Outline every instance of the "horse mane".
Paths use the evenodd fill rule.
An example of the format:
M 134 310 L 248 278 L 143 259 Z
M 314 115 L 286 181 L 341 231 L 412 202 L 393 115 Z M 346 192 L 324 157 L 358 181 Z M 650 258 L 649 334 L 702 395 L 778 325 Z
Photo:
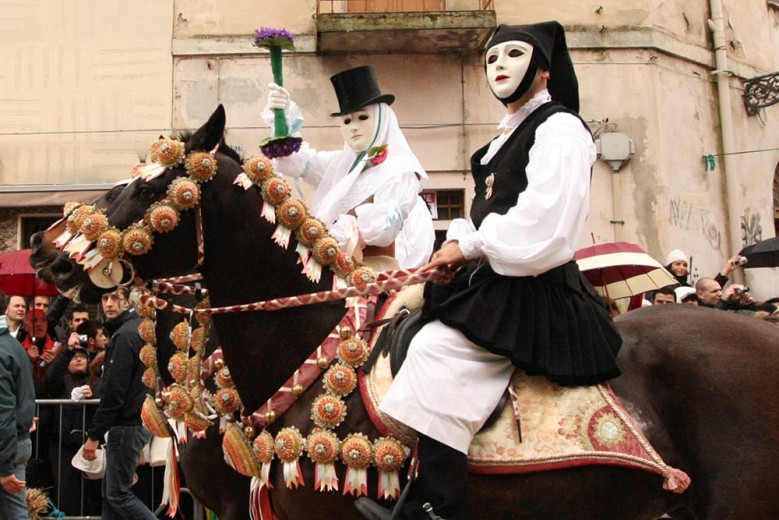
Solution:
M 236 150 L 226 143 L 226 142 L 223 136 L 219 143 L 219 152 L 227 156 L 241 165 L 243 162 L 243 157 Z M 192 139 L 194 132 L 187 130 L 183 131 L 179 131 L 171 133 L 171 138 L 182 142 L 187 143 Z

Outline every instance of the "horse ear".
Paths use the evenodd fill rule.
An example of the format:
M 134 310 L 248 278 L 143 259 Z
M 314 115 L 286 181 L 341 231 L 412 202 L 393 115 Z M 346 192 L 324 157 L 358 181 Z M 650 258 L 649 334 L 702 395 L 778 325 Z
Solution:
M 202 150 L 209 151 L 213 149 L 223 140 L 226 117 L 224 108 L 221 103 L 205 124 L 195 132 L 191 139 L 188 140 L 186 148 L 188 152 L 195 150 Z

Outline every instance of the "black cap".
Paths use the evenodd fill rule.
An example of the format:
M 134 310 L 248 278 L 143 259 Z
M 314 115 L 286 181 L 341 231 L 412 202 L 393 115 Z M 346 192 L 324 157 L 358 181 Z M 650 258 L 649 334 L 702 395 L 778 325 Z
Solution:
M 550 76 L 547 87 L 552 99 L 577 112 L 579 108 L 579 102 L 578 83 L 566 42 L 564 29 L 558 21 L 549 21 L 535 24 L 521 25 L 499 25 L 494 32 L 487 44 L 486 50 L 500 43 L 514 40 L 528 42 L 534 46 L 534 56 L 538 52 L 539 65 L 550 72 Z
M 395 99 L 394 95 L 381 93 L 373 66 L 367 65 L 346 70 L 336 74 L 330 78 L 336 93 L 339 105 L 339 111 L 331 114 L 331 116 L 339 116 L 350 113 L 369 105 L 382 102 L 391 105 Z

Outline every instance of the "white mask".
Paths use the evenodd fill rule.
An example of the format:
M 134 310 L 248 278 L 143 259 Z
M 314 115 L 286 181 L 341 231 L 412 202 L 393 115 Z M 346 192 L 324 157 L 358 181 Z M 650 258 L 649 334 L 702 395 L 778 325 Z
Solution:
M 510 97 L 520 85 L 528 70 L 534 46 L 529 43 L 523 41 L 514 40 L 496 44 L 488 50 L 485 57 L 486 65 L 486 72 L 488 83 L 496 97 L 503 99 Z
M 367 150 L 374 137 L 375 131 L 375 117 L 371 110 L 361 109 L 354 112 L 347 114 L 341 116 L 340 127 L 345 142 L 350 146 L 352 150 L 358 153 Z

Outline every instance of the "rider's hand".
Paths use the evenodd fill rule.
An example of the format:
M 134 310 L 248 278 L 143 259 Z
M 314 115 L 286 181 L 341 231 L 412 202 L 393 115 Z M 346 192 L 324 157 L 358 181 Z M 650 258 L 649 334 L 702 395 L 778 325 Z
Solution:
M 290 103 L 290 94 L 285 88 L 271 82 L 268 86 L 269 90 L 266 108 L 271 110 L 278 109 L 287 110 Z
M 440 268 L 447 268 L 453 270 L 467 262 L 467 261 L 463 254 L 458 241 L 454 240 L 447 243 L 440 249 L 433 254 L 429 263 L 422 267 L 422 272 L 426 272 L 433 269 Z

